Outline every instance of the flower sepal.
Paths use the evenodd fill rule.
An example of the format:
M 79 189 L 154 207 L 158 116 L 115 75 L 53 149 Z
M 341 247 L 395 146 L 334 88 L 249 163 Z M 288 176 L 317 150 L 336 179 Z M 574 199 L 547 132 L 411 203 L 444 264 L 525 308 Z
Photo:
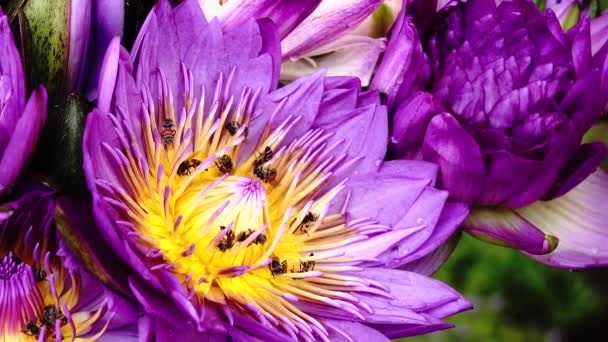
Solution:
M 557 248 L 559 241 L 557 237 L 545 233 L 519 215 L 511 209 L 503 208 L 481 207 L 472 209 L 471 213 L 463 224 L 463 228 L 470 234 L 483 241 L 502 246 L 516 249 L 534 255 L 543 255 L 551 252 Z

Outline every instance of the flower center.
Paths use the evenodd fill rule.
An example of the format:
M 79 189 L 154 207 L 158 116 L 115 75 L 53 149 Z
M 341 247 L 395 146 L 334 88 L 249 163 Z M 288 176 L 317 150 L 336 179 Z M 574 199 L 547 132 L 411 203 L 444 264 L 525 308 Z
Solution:
M 0 324 L 0 341 L 58 341 L 71 338 L 90 331 L 92 326 L 106 313 L 104 304 L 98 311 L 82 312 L 74 315 L 69 311 L 77 304 L 80 294 L 81 284 L 79 275 L 51 265 L 53 257 L 48 252 L 44 253 L 42 265 L 38 265 L 27 263 L 32 260 L 39 260 L 38 256 L 41 250 L 41 244 L 36 244 L 33 253 L 24 253 L 29 258 L 28 262 L 17 257 L 13 252 L 9 252 L 0 259 L 0 316 L 3 320 Z M 106 330 L 107 324 L 95 335 L 91 336 L 91 341 L 98 337 Z
M 0 261 L 0 317 L 2 317 L 3 321 L 0 331 L 11 334 L 15 334 L 24 328 L 24 323 L 33 320 L 42 315 L 44 308 L 44 302 L 43 297 L 34 277 L 34 273 L 31 266 L 23 262 L 18 258 L 9 252 Z
M 194 99 L 192 74 L 184 69 L 186 91 L 180 115 L 175 115 L 173 97 L 164 78 L 159 102 L 152 101 L 152 96 L 144 86 L 142 115 L 143 145 L 139 147 L 132 128 L 126 125 L 128 116 L 117 106 L 117 117 L 111 116 L 123 148 L 114 148 L 104 145 L 109 156 L 119 165 L 124 181 L 121 186 L 99 179 L 96 184 L 106 192 L 108 201 L 127 217 L 118 224 L 130 230 L 127 234 L 148 246 L 147 256 L 153 265 L 151 271 L 169 271 L 183 284 L 188 301 L 199 303 L 206 300 L 221 304 L 230 319 L 230 310 L 244 310 L 257 319 L 279 325 L 290 334 L 304 334 L 312 338 L 312 332 L 326 336 L 327 330 L 298 306 L 306 303 L 327 305 L 360 317 L 359 310 L 369 310 L 351 292 L 374 286 L 368 282 L 342 273 L 354 270 L 359 258 L 347 255 L 347 245 L 389 228 L 367 219 L 347 222 L 343 211 L 329 212 L 330 204 L 344 188 L 344 183 L 335 184 L 335 174 L 355 163 L 335 151 L 340 143 L 329 144 L 330 133 L 314 129 L 290 143 L 283 143 L 287 134 L 298 122 L 298 118 L 289 117 L 276 127 L 271 126 L 272 118 L 260 131 L 250 132 L 251 114 L 259 93 L 245 88 L 236 106 L 234 97 L 224 98 L 233 75 L 229 75 L 227 85 L 220 76 L 211 105 L 205 104 L 205 88 L 201 92 L 201 100 Z M 281 103 L 272 117 L 282 110 Z

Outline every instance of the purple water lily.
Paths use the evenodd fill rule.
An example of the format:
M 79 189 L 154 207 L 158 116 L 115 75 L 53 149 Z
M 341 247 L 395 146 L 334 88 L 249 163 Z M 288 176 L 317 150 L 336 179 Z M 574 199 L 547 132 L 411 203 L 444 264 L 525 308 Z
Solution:
M 84 270 L 68 250 L 59 236 L 53 219 L 55 212 L 55 193 L 42 185 L 38 185 L 21 194 L 18 199 L 5 205 L 10 211 L 10 216 L 0 223 L 0 295 L 0 316 L 2 320 L 0 327 L 0 341 L 55 341 L 70 340 L 91 341 L 98 340 L 103 333 L 111 336 L 118 332 L 124 337 L 129 337 L 126 333 L 135 331 L 133 324 L 136 312 L 128 303 L 103 287 L 102 283 Z
M 437 166 L 423 161 L 382 162 L 387 148 L 387 114 L 376 93 L 360 91 L 360 81 L 351 77 L 332 78 L 320 71 L 277 90 L 278 66 L 281 58 L 276 32 L 267 20 L 248 19 L 236 29 L 223 29 L 217 18 L 207 22 L 198 4 L 191 0 L 172 8 L 168 1 L 158 1 L 147 19 L 130 55 L 115 39 L 108 49 L 102 70 L 98 106 L 88 117 L 83 144 L 86 176 L 94 201 L 95 218 L 110 250 L 128 264 L 128 286 L 149 315 L 140 321 L 141 337 L 165 341 L 181 338 L 187 340 L 228 336 L 238 341 L 333 340 L 386 340 L 450 327 L 440 319 L 471 307 L 469 303 L 453 290 L 438 281 L 396 267 L 431 271 L 436 266 L 428 253 L 443 256 L 448 238 L 468 214 L 465 204 L 447 203 L 447 192 L 434 189 Z
M 47 95 L 45 89 L 41 86 L 34 90 L 28 101 L 26 97 L 26 87 L 23 66 L 18 52 L 16 48 L 7 18 L 0 9 L 0 197 L 7 194 L 23 170 L 31 157 L 46 119 L 47 101 Z
M 528 206 L 538 207 L 546 204 L 533 204 L 540 200 L 548 201 L 566 194 L 596 170 L 607 151 L 601 143 L 581 144 L 581 137 L 598 118 L 608 97 L 608 65 L 605 52 L 592 55 L 589 19 L 584 19 L 567 32 L 562 31 L 559 21 L 550 9 L 544 16 L 531 1 L 521 0 L 503 1 L 497 7 L 493 0 L 471 0 L 451 3 L 436 15 L 436 23 L 426 43 L 431 62 L 430 93 L 421 92 L 414 86 L 407 88 L 406 95 L 388 93 L 389 101 L 399 105 L 394 111 L 392 127 L 392 152 L 394 157 L 417 157 L 440 164 L 440 185 L 449 190 L 452 197 L 476 206 L 464 226 L 470 232 L 493 241 L 515 247 L 530 254 L 544 254 L 552 251 L 560 240 L 586 241 L 586 248 L 576 247 L 576 254 L 561 257 L 560 247 L 542 261 L 555 266 L 576 268 L 607 264 L 608 259 L 590 251 L 604 249 L 603 240 L 590 238 L 602 233 L 601 224 L 605 217 L 605 209 L 574 207 L 571 201 L 545 202 L 556 211 L 565 210 L 580 225 L 577 229 L 560 215 L 543 215 L 543 219 L 533 218 Z M 608 178 L 601 172 L 591 181 L 597 186 L 608 187 Z M 391 61 L 398 61 L 397 50 L 386 50 Z M 581 197 L 579 188 L 573 196 Z M 593 96 L 587 95 L 590 90 L 595 91 Z
M 328 76 L 354 76 L 360 78 L 363 86 L 367 86 L 379 57 L 385 47 L 385 37 L 402 5 L 403 0 L 347 0 L 339 1 L 323 0 L 283 1 L 254 1 L 250 0 L 210 1 L 198 0 L 207 18 L 217 17 L 225 28 L 236 27 L 250 17 L 261 18 L 269 17 L 277 26 L 282 47 L 283 61 L 281 69 L 281 80 L 290 81 L 326 67 Z

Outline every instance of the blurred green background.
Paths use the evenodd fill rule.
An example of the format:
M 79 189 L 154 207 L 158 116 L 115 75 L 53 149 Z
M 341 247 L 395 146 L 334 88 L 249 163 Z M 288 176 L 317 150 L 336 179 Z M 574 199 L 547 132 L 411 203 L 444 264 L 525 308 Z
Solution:
M 608 340 L 604 333 L 608 325 L 608 269 L 599 269 L 573 272 L 565 270 L 553 269 L 537 263 L 514 250 L 493 246 L 476 239 L 464 233 L 460 243 L 445 265 L 433 276 L 447 283 L 466 296 L 473 302 L 475 309 L 458 315 L 446 320 L 458 326 L 456 328 L 427 335 L 407 339 L 408 342 L 482 341 L 597 341 Z

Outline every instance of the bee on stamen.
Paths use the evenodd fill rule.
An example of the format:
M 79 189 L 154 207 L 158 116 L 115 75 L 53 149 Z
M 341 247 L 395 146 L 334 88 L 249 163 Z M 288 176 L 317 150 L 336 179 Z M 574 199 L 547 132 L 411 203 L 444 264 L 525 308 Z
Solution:
M 224 252 L 230 249 L 234 246 L 235 236 L 234 232 L 230 229 L 224 236 L 218 245 L 218 249 L 222 252 Z M 220 230 L 223 230 L 227 227 L 223 226 L 220 226 Z
M 242 232 L 238 234 L 237 239 L 238 242 L 242 242 L 246 240 L 253 232 L 251 229 L 249 229 L 245 232 Z
M 256 244 L 263 244 L 265 243 L 267 239 L 266 235 L 262 234 L 261 234 L 256 237 L 256 239 L 252 242 Z
M 224 127 L 228 131 L 230 135 L 234 136 L 240 128 L 242 124 L 236 121 L 229 121 L 231 122 L 227 122 Z M 248 129 L 249 128 L 245 127 L 243 132 L 243 136 L 247 137 L 248 135 Z
M 34 279 L 37 283 L 38 282 L 45 280 L 47 276 L 47 274 L 43 269 L 35 267 L 33 267 L 33 273 Z
M 263 152 L 259 154 L 255 161 L 254 162 L 254 166 L 260 166 L 265 163 L 269 161 L 272 158 L 273 154 L 272 148 L 270 146 L 266 146 Z
M 307 229 L 318 219 L 318 215 L 313 214 L 312 212 L 308 212 L 304 217 L 302 221 L 295 230 L 295 231 L 299 231 L 307 234 Z
M 307 260 L 309 261 L 300 261 L 300 269 L 297 271 L 300 273 L 311 271 L 313 271 L 315 266 L 316 262 L 312 260 Z M 314 256 L 314 253 L 310 253 L 309 257 L 310 256 Z
M 180 164 L 177 171 L 177 175 L 181 176 L 190 175 L 192 171 L 198 167 L 201 163 L 201 161 L 196 159 L 190 159 L 185 161 Z
M 170 119 L 165 119 L 162 125 L 163 129 L 161 132 L 161 137 L 164 145 L 172 145 L 174 141 L 174 139 L 176 132 L 174 121 Z
M 242 242 L 244 241 L 255 232 L 251 229 L 249 229 L 245 232 L 242 232 L 238 234 L 237 239 L 238 242 Z M 263 244 L 265 243 L 267 239 L 265 235 L 261 234 L 256 237 L 252 243 L 256 244 Z
M 31 336 L 38 338 L 40 333 L 40 328 L 37 324 L 35 320 L 30 320 L 26 322 L 25 330 L 23 331 L 26 335 Z
M 256 165 L 254 168 L 254 174 L 261 180 L 268 183 L 269 182 L 273 182 L 275 179 L 277 174 L 276 169 L 275 169 L 270 166 L 265 167 L 262 165 Z
M 269 268 L 272 276 L 285 274 L 287 271 L 288 264 L 286 260 L 282 261 L 278 258 L 277 257 L 273 257 L 270 264 L 269 263 Z
M 61 320 L 61 325 L 65 325 L 67 323 L 67 319 L 63 314 L 61 311 L 57 310 L 57 308 L 53 305 L 48 305 L 44 308 L 44 312 L 42 320 L 41 320 L 43 324 L 47 326 L 54 327 L 55 325 L 56 320 Z
M 254 162 L 254 168 L 253 172 L 258 178 L 265 182 L 271 182 L 275 180 L 277 174 L 276 169 L 269 166 L 264 166 L 264 164 L 272 159 L 273 154 L 272 147 L 266 146 L 263 152 L 258 155 Z
M 232 160 L 228 155 L 224 154 L 215 161 L 215 163 L 221 173 L 228 173 L 232 172 L 233 167 L 233 163 Z

